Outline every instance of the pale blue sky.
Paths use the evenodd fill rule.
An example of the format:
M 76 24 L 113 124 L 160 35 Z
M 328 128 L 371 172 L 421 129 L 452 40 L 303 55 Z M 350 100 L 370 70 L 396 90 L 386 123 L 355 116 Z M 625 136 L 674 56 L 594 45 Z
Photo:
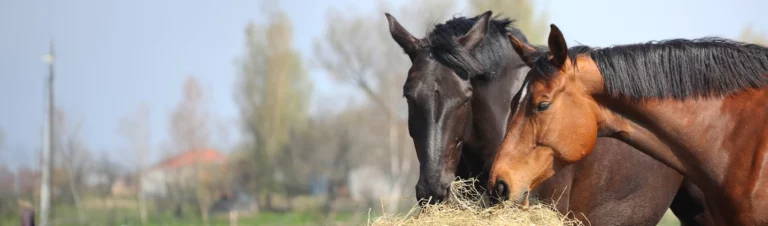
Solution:
M 228 125 L 229 139 L 219 139 L 221 143 L 233 143 L 237 138 L 237 108 L 233 99 L 233 91 L 236 74 L 235 59 L 243 53 L 243 29 L 249 20 L 263 22 L 263 4 L 258 1 L 224 1 L 80 0 L 62 1 L 40 0 L 0 0 L 0 109 L 0 126 L 6 133 L 5 153 L 0 153 L 0 163 L 33 162 L 33 151 L 39 148 L 43 106 L 43 87 L 48 68 L 39 58 L 47 52 L 50 39 L 55 38 L 57 54 L 56 102 L 74 119 L 84 119 L 82 134 L 94 151 L 111 150 L 113 158 L 129 161 L 136 158 L 116 132 L 117 121 L 143 103 L 150 105 L 152 116 L 152 140 L 154 147 L 167 140 L 169 113 L 180 99 L 182 82 L 191 73 L 197 76 L 207 93 L 211 114 Z M 768 1 L 754 0 L 654 0 L 630 1 L 600 0 L 550 0 L 537 3 L 550 13 L 550 22 L 557 24 L 569 42 L 600 46 L 680 37 L 685 38 L 716 36 L 734 38 L 749 23 L 757 30 L 768 31 L 768 17 L 758 9 L 768 9 Z M 376 1 L 335 0 L 283 0 L 280 4 L 291 17 L 294 24 L 294 44 L 307 62 L 312 56 L 312 41 L 323 33 L 326 11 L 331 6 L 353 14 L 375 13 Z M 315 83 L 317 98 L 327 98 L 343 85 L 334 83 L 320 71 L 314 69 L 309 71 Z M 409 21 L 400 21 L 408 28 Z

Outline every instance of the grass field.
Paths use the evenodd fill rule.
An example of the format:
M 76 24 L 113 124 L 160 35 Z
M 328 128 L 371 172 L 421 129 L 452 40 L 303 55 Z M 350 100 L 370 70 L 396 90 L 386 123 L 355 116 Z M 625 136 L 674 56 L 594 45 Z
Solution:
M 368 218 L 367 211 L 360 211 L 337 213 L 330 220 L 317 211 L 301 210 L 294 212 L 279 213 L 271 212 L 262 212 L 250 215 L 240 215 L 237 222 L 239 226 L 262 225 L 360 225 L 366 224 Z M 85 220 L 83 224 L 79 221 L 76 209 L 70 206 L 57 206 L 55 213 L 56 217 L 55 226 L 137 226 L 142 225 L 138 211 L 133 205 L 109 208 L 94 206 L 87 207 L 85 211 Z M 173 216 L 170 211 L 149 211 L 148 222 L 143 226 L 189 226 L 204 225 L 198 213 L 192 208 L 188 208 L 180 218 Z M 230 220 L 228 214 L 218 214 L 210 217 L 208 226 L 230 226 Z M 12 226 L 19 225 L 18 216 L 0 216 L 0 226 Z
M 272 213 L 265 212 L 252 216 L 244 216 L 239 218 L 238 226 L 253 226 L 257 225 L 272 226 L 284 225 L 288 226 L 311 225 L 365 225 L 367 221 L 367 214 L 339 214 L 330 222 L 325 222 L 321 215 L 308 212 Z M 86 225 L 105 226 L 115 225 L 128 226 L 141 225 L 137 214 L 132 211 L 126 211 L 117 216 L 111 223 L 107 218 L 107 215 L 96 210 L 92 210 L 88 217 L 88 221 Z M 150 218 L 147 226 L 190 226 L 203 225 L 200 220 L 192 217 L 182 219 L 178 219 L 171 217 L 163 217 L 155 216 Z M 658 225 L 661 226 L 676 226 L 681 225 L 669 210 Z M 209 225 L 214 226 L 230 226 L 227 216 L 216 216 L 211 219 Z M 6 226 L 12 226 L 19 225 L 17 218 L 7 218 L 0 221 L 0 225 Z M 58 226 L 79 226 L 79 222 L 63 222 Z M 65 214 L 65 211 L 60 214 Z
M 368 210 L 361 210 L 359 211 L 349 212 L 336 214 L 332 220 L 326 220 L 322 214 L 311 211 L 289 212 L 283 213 L 263 212 L 250 216 L 240 216 L 238 220 L 238 226 L 249 226 L 256 225 L 273 226 L 284 225 L 289 226 L 312 225 L 365 225 L 368 221 Z M 133 208 L 127 208 L 123 207 L 110 209 L 106 208 L 87 208 L 86 219 L 85 224 L 80 224 L 77 217 L 77 213 L 75 209 L 70 207 L 58 207 L 55 212 L 58 217 L 57 226 L 138 226 L 142 225 L 137 211 Z M 177 218 L 170 215 L 150 215 L 148 222 L 145 226 L 193 226 L 204 225 L 196 213 L 185 213 L 183 218 Z M 227 215 L 217 215 L 210 218 L 208 226 L 230 226 L 229 219 Z M 678 221 L 669 210 L 658 225 L 663 226 L 676 226 L 680 225 Z M 18 217 L 14 216 L 4 216 L 0 218 L 0 225 L 5 226 L 12 226 L 19 225 Z M 376 216 L 372 216 L 371 221 L 375 220 Z
M 241 216 L 238 220 L 238 226 L 261 225 L 284 225 L 288 226 L 309 225 L 325 225 L 323 217 L 316 214 L 307 212 L 303 213 L 292 212 L 288 213 L 277 213 L 264 212 L 251 216 Z M 121 226 L 137 226 L 142 225 L 137 214 L 128 214 L 109 219 L 104 215 L 100 215 L 94 211 L 87 218 L 85 225 L 100 226 L 120 225 Z M 191 226 L 204 225 L 200 218 L 191 217 L 187 217 L 179 219 L 172 217 L 167 217 L 155 216 L 149 218 L 148 223 L 144 226 Z M 366 224 L 367 216 L 359 217 L 355 220 L 352 214 L 337 214 L 333 221 L 326 222 L 330 225 L 362 225 Z M 210 220 L 208 225 L 215 226 L 229 226 L 230 222 L 227 216 L 214 216 Z M 68 218 L 63 221 L 57 221 L 57 226 L 81 226 L 76 217 L 65 216 Z M 18 219 L 14 218 L 7 218 L 0 221 L 0 225 L 7 226 L 19 225 Z

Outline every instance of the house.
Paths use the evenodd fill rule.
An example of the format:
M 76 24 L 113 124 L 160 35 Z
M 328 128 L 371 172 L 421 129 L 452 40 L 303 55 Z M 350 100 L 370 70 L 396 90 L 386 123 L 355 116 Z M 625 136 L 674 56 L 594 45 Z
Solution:
M 135 182 L 135 177 L 128 175 L 123 175 L 117 177 L 110 187 L 110 192 L 113 196 L 122 197 L 131 197 L 136 196 L 137 192 L 137 185 Z
M 209 170 L 209 166 L 220 167 L 225 166 L 226 156 L 218 151 L 211 149 L 184 152 L 169 157 L 145 171 L 142 179 L 141 188 L 145 195 L 152 197 L 163 196 L 167 195 L 168 190 L 172 190 L 181 188 L 194 186 L 196 181 L 195 173 L 198 166 L 202 166 Z

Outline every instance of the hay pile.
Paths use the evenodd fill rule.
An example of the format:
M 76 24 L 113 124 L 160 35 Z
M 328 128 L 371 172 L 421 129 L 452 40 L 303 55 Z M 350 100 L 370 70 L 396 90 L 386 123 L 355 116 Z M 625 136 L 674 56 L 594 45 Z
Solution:
M 404 216 L 390 216 L 386 215 L 368 224 L 373 226 L 388 225 L 412 225 L 416 226 L 439 225 L 523 225 L 527 226 L 536 225 L 584 225 L 577 220 L 566 217 L 555 210 L 553 206 L 532 202 L 528 209 L 524 210 L 520 206 L 508 202 L 488 208 L 484 208 L 488 203 L 484 192 L 477 191 L 474 186 L 475 181 L 455 181 L 451 186 L 451 196 L 448 202 L 432 205 L 428 205 L 423 208 L 416 205 Z

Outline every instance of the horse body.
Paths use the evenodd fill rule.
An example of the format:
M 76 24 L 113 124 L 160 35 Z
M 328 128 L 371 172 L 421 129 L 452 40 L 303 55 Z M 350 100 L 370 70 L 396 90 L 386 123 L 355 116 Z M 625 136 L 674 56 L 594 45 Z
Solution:
M 417 39 L 404 29 L 394 18 L 387 14 L 393 39 L 405 50 L 413 63 L 404 87 L 404 95 L 409 103 L 409 131 L 414 141 L 420 163 L 420 178 L 416 188 L 417 199 L 428 199 L 438 201 L 445 196 L 448 184 L 457 176 L 463 178 L 478 177 L 483 182 L 488 180 L 488 168 L 506 132 L 506 119 L 509 114 L 514 95 L 521 86 L 529 69 L 510 47 L 504 33 L 488 32 L 499 27 L 506 30 L 508 22 L 490 20 L 490 13 L 470 19 L 457 18 L 440 25 L 424 39 Z M 673 204 L 681 210 L 689 210 L 691 219 L 680 217 L 683 222 L 697 222 L 693 217 L 704 215 L 704 208 L 692 201 L 701 201 L 701 197 L 693 196 L 686 190 L 677 191 L 683 179 L 679 173 L 648 156 L 634 150 L 628 145 L 611 138 L 602 138 L 597 143 L 592 156 L 579 163 L 565 167 L 530 193 L 545 200 L 557 202 L 557 209 L 563 213 L 571 211 L 576 218 L 597 225 L 653 225 L 661 219 L 674 197 L 678 197 Z M 480 35 L 481 42 L 478 49 L 451 49 L 440 51 L 440 41 L 455 40 L 460 44 L 473 43 L 471 39 L 478 35 L 475 30 L 484 26 L 488 29 Z M 491 56 L 504 60 L 502 64 L 469 62 L 461 57 L 462 51 L 475 52 L 475 59 Z M 433 37 L 449 32 L 439 26 L 465 27 L 448 37 Z M 492 40 L 502 39 L 507 45 L 497 46 Z M 460 57 L 443 56 L 439 53 L 452 52 Z M 519 31 L 511 30 L 517 37 L 524 37 Z M 481 75 L 470 76 L 472 70 Z M 477 183 L 484 188 L 485 183 Z
M 688 101 L 651 101 L 641 104 L 618 101 L 597 102 L 612 109 L 617 113 L 633 120 L 620 120 L 625 124 L 623 131 L 630 131 L 619 138 L 638 147 L 683 172 L 702 189 L 706 196 L 714 218 L 719 220 L 718 224 L 761 225 L 768 225 L 768 185 L 762 175 L 768 175 L 768 167 L 764 167 L 768 150 L 768 106 L 768 90 L 762 89 L 744 92 L 721 99 L 694 100 Z M 641 148 L 665 146 L 670 148 Z M 657 136 L 663 139 L 653 139 L 648 136 Z
M 525 44 L 512 36 L 511 40 L 516 51 L 532 68 L 522 89 L 518 94 L 508 121 L 507 133 L 495 157 L 488 185 L 499 187 L 502 195 L 517 202 L 524 202 L 517 198 L 539 182 L 549 177 L 551 172 L 570 164 L 576 164 L 589 158 L 598 137 L 613 137 L 631 145 L 681 173 L 699 188 L 701 192 L 690 192 L 691 197 L 704 198 L 712 216 L 705 221 L 709 224 L 728 225 L 768 225 L 768 194 L 766 158 L 768 147 L 768 47 L 714 38 L 687 40 L 680 39 L 593 49 L 585 46 L 568 48 L 561 32 L 554 24 L 549 37 L 549 52 L 533 60 L 527 57 Z M 683 190 L 692 191 L 687 183 Z M 607 167 L 599 170 L 613 170 Z
M 558 202 L 558 210 L 564 213 L 569 210 L 580 220 L 596 225 L 656 225 L 660 220 L 676 195 L 685 197 L 691 195 L 686 192 L 677 192 L 683 179 L 681 175 L 670 168 L 642 153 L 634 150 L 628 145 L 618 140 L 611 138 L 599 138 L 592 154 L 581 162 L 567 166 L 531 192 L 540 193 L 538 197 L 565 200 L 566 206 L 562 206 Z M 682 209 L 697 208 L 695 203 L 676 200 Z M 690 222 L 700 225 L 700 220 L 686 218 L 681 216 L 681 221 Z M 570 190 L 563 193 L 563 185 L 569 186 Z M 700 217 L 704 212 L 698 212 L 691 217 Z M 703 210 L 701 206 L 697 209 Z

